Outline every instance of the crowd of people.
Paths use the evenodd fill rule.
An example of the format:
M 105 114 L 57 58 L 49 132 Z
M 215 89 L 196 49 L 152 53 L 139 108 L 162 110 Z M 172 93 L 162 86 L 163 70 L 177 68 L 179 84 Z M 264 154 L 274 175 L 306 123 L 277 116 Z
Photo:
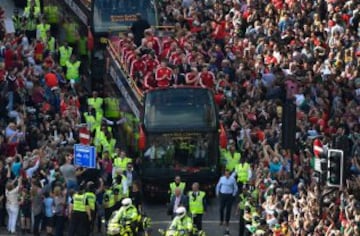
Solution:
M 141 89 L 186 85 L 207 87 L 214 91 L 220 106 L 220 116 L 227 130 L 230 141 L 229 150 L 224 150 L 222 158 L 231 178 L 238 178 L 240 199 L 240 234 L 309 235 L 359 235 L 359 165 L 359 125 L 360 79 L 359 75 L 360 49 L 359 41 L 360 31 L 360 4 L 356 1 L 306 1 L 237 1 L 206 1 L 185 0 L 181 1 L 162 1 L 158 3 L 161 24 L 174 26 L 160 33 L 148 28 L 144 34 L 136 28 L 129 34 L 113 38 L 112 44 L 119 54 L 121 63 Z M 344 185 L 332 193 L 327 194 L 331 188 L 318 184 L 321 180 L 314 170 L 313 140 L 319 138 L 326 147 L 343 150 L 344 154 Z M 296 145 L 292 151 L 282 147 L 280 139 L 284 97 L 296 104 Z M 242 174 L 245 168 L 247 175 Z
M 133 206 L 141 210 L 141 198 L 137 175 L 133 170 L 133 166 L 125 151 L 119 149 L 119 140 L 114 139 L 120 125 L 127 121 L 127 115 L 120 110 L 119 100 L 108 88 L 106 96 L 98 96 L 98 91 L 88 91 L 87 69 L 88 55 L 87 43 L 83 39 L 87 34 L 79 35 L 76 25 L 59 11 L 56 5 L 50 4 L 42 7 L 39 0 L 29 0 L 24 10 L 15 9 L 12 16 L 13 26 L 4 23 L 5 15 L 10 10 L 0 8 L 1 25 L 0 50 L 0 227 L 6 227 L 9 234 L 17 233 L 39 235 L 43 233 L 60 236 L 65 234 L 64 225 L 68 229 L 69 235 L 87 235 L 96 228 L 100 233 L 103 227 L 103 218 L 108 221 L 115 207 L 119 209 L 123 198 L 131 196 Z M 96 146 L 98 155 L 95 169 L 82 168 L 74 164 L 73 145 L 79 142 Z M 89 135 L 82 136 L 80 130 L 84 128 Z M 61 38 L 62 32 L 66 37 Z
M 133 27 L 132 32 L 113 39 L 113 44 L 125 69 L 141 89 L 179 85 L 203 86 L 213 90 L 219 104 L 220 116 L 229 136 L 229 148 L 222 151 L 222 159 L 227 172 L 215 191 L 221 197 L 221 213 L 225 207 L 230 211 L 233 202 L 239 197 L 238 211 L 240 220 L 239 235 L 359 235 L 360 220 L 359 187 L 360 162 L 359 127 L 360 77 L 359 73 L 360 51 L 360 4 L 353 0 L 343 1 L 307 0 L 237 1 L 162 0 L 158 2 L 161 24 L 174 26 L 159 34 L 154 29 L 137 30 Z M 74 44 L 78 37 L 69 29 L 69 37 L 62 42 L 56 42 L 56 24 L 50 13 L 47 19 L 41 16 L 38 1 L 30 0 L 20 20 L 16 11 L 13 18 L 16 33 L 8 34 L 2 24 L 0 43 L 0 119 L 1 123 L 0 150 L 0 224 L 5 225 L 10 233 L 15 233 L 18 221 L 23 232 L 32 232 L 37 236 L 42 228 L 49 234 L 62 235 L 64 221 L 73 213 L 75 202 L 86 192 L 94 192 L 98 206 L 97 223 L 90 213 L 89 220 L 100 227 L 102 215 L 108 221 L 114 209 L 119 208 L 124 197 L 131 196 L 133 204 L 141 212 L 141 199 L 132 162 L 125 152 L 116 148 L 118 144 L 112 133 L 125 121 L 116 109 L 104 115 L 103 106 L 105 100 L 95 92 L 90 96 L 79 84 L 82 74 L 80 57 L 84 55 L 84 44 L 78 46 Z M 312 143 L 316 136 L 328 147 L 344 150 L 344 185 L 322 199 L 320 195 L 330 192 L 330 188 L 318 184 L 319 179 L 314 171 Z M 98 169 L 75 168 L 73 161 L 71 146 L 79 141 L 78 124 L 87 123 L 92 134 L 92 141 L 98 151 Z M 291 87 L 290 95 L 297 107 L 296 149 L 291 151 L 281 147 L 282 106 L 285 87 Z M 220 184 L 236 180 L 237 186 L 224 194 Z M 219 223 L 227 226 L 230 219 L 230 212 Z M 172 212 L 184 216 L 184 208 Z M 79 189 L 77 196 L 71 194 Z M 4 10 L 0 10 L 0 16 L 4 15 Z M 75 212 L 82 207 L 75 206 Z

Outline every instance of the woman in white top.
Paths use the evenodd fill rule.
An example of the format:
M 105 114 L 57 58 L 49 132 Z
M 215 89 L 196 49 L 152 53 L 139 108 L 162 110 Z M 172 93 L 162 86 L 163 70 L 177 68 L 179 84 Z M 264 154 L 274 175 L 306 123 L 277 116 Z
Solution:
M 15 233 L 17 220 L 19 209 L 19 200 L 18 202 L 19 196 L 19 190 L 21 186 L 21 176 L 18 180 L 18 184 L 15 188 L 14 185 L 15 181 L 8 182 L 6 186 L 6 190 L 5 192 L 7 201 L 6 202 L 6 209 L 9 217 L 8 218 L 8 231 L 11 233 Z

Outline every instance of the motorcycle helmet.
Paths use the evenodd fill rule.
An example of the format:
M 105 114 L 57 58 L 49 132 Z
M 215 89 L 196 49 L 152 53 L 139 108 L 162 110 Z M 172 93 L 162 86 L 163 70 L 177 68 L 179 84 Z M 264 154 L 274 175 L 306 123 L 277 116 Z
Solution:
M 132 205 L 132 201 L 131 198 L 127 198 L 123 199 L 121 203 L 122 203 L 122 207 L 123 205 L 126 209 L 127 208 L 131 205 Z
M 178 207 L 175 212 L 178 217 L 183 218 L 186 214 L 186 208 L 184 207 Z

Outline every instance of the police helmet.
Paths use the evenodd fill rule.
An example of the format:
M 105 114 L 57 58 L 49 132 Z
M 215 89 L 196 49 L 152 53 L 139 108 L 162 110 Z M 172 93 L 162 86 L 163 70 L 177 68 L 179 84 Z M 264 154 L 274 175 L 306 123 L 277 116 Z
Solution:
M 126 207 L 126 208 L 130 206 L 132 203 L 132 202 L 131 198 L 126 198 L 124 199 L 123 199 L 121 203 L 122 203 L 122 206 Z
M 186 214 L 186 208 L 184 207 L 178 207 L 175 212 L 177 216 L 180 216 L 178 217 L 183 218 Z

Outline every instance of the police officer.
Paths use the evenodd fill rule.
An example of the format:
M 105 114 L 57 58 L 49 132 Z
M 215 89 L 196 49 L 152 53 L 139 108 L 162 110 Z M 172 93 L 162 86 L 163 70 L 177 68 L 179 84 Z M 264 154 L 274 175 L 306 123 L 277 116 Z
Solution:
M 84 185 L 80 185 L 80 190 L 72 196 L 71 204 L 70 205 L 70 211 L 69 213 L 70 217 L 69 236 L 73 236 L 77 235 L 82 236 L 87 236 L 88 234 L 88 228 L 83 226 L 88 226 L 92 220 L 90 207 L 88 199 L 85 194 L 85 190 Z
M 132 231 L 135 236 L 137 232 L 139 224 L 139 215 L 136 207 L 132 204 L 132 200 L 130 198 L 126 198 L 121 201 L 122 205 L 121 207 L 116 213 L 109 223 L 109 227 L 117 227 L 117 224 L 121 223 L 125 225 L 131 226 Z
M 71 84 L 74 84 L 79 82 L 80 80 L 80 67 L 81 63 L 80 61 L 76 59 L 76 55 L 72 54 L 70 58 L 70 60 L 66 61 L 65 66 L 66 64 L 66 79 L 70 81 Z
M 96 112 L 101 114 L 102 116 L 103 114 L 103 98 L 102 98 L 98 96 L 98 92 L 97 91 L 93 91 L 92 93 L 92 97 L 88 98 L 87 102 L 89 106 L 93 107 L 96 111 Z
M 105 220 L 105 222 L 106 226 L 114 209 L 115 203 L 114 193 L 113 192 L 111 186 L 109 183 L 105 183 L 105 191 L 103 197 L 104 216 Z
M 128 189 L 125 179 L 126 178 L 122 175 L 117 175 L 115 178 L 115 182 L 113 186 L 114 200 L 115 202 L 114 209 L 118 209 L 122 206 L 121 201 L 126 197 L 128 197 L 128 193 L 129 193 Z
M 170 200 L 171 198 L 175 193 L 175 189 L 177 188 L 180 188 L 183 194 L 184 192 L 186 187 L 186 183 L 185 182 L 181 182 L 181 177 L 179 176 L 175 176 L 174 182 L 171 182 L 169 186 L 169 190 Z
M 187 215 L 186 208 L 184 207 L 178 207 L 176 211 L 175 210 L 176 215 L 174 219 L 173 219 L 169 228 L 169 230 L 174 230 L 178 232 L 182 232 L 183 234 L 181 235 L 191 235 L 193 231 L 193 223 L 191 218 Z
M 230 140 L 229 142 L 229 146 L 227 151 L 223 152 L 223 157 L 226 164 L 226 169 L 231 170 L 229 171 L 234 171 L 234 170 L 236 166 L 239 162 L 241 158 L 241 154 L 240 153 L 236 151 L 236 148 L 234 140 Z
M 121 169 L 121 171 L 125 171 L 128 164 L 132 162 L 132 159 L 126 156 L 126 152 L 124 150 L 116 149 L 116 153 L 118 153 L 114 160 L 114 165 L 115 169 Z
M 64 42 L 62 46 L 60 46 L 59 51 L 59 63 L 63 70 L 64 72 L 66 69 L 66 62 L 69 61 L 73 52 L 73 48 L 69 46 L 67 42 Z
M 89 232 L 91 233 L 94 227 L 94 224 L 96 216 L 96 188 L 94 182 L 90 181 L 87 184 L 86 188 L 86 192 L 85 195 L 87 200 L 89 204 L 91 215 L 90 228 Z
M 15 30 L 17 34 L 22 30 L 23 22 L 22 23 L 22 18 L 19 14 L 19 11 L 16 7 L 14 10 L 14 15 L 12 16 L 12 20 L 14 24 Z
M 251 167 L 249 163 L 248 162 L 247 163 L 245 158 L 243 158 L 239 161 L 241 162 L 235 167 L 235 171 L 233 172 L 233 176 L 234 178 L 236 174 L 238 186 L 239 191 L 240 191 L 244 188 L 242 187 L 247 185 L 251 177 Z
M 52 35 L 57 35 L 58 31 L 58 25 L 60 21 L 60 17 L 59 10 L 58 6 L 51 0 L 44 8 L 44 14 L 46 17 L 47 21 L 51 26 L 51 31 Z
M 244 229 L 245 225 L 244 214 L 245 206 L 247 199 L 246 194 L 242 193 L 241 193 L 239 197 L 240 197 L 239 206 L 238 204 L 239 210 L 238 208 L 239 218 L 239 236 L 244 236 Z
M 46 44 L 46 48 L 48 52 L 52 54 L 52 56 L 55 56 L 56 48 L 57 48 L 56 43 L 55 37 L 52 36 L 50 31 L 49 29 L 46 33 L 46 41 L 45 39 Z
M 39 39 L 40 39 L 44 42 L 46 42 L 47 36 L 47 31 L 50 31 L 50 24 L 47 24 L 44 19 L 45 18 L 40 18 L 40 20 L 39 25 L 38 23 L 36 27 L 37 33 L 36 38 Z
M 202 217 L 206 209 L 206 205 L 205 198 L 206 194 L 202 191 L 199 191 L 199 183 L 195 182 L 192 186 L 192 191 L 189 191 L 188 195 L 189 203 L 189 209 L 192 216 L 194 225 L 195 225 L 198 230 L 202 230 Z

